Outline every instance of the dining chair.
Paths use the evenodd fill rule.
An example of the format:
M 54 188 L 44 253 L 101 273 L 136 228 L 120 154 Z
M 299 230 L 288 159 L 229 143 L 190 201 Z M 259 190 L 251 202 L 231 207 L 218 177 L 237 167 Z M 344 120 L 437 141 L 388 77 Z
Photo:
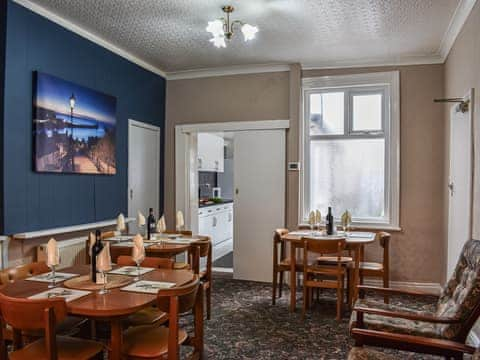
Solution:
M 394 355 L 387 354 L 383 352 L 369 348 L 361 347 L 353 347 L 349 352 L 347 360 L 399 360 L 401 355 L 394 356 Z M 471 360 L 480 360 L 480 349 L 477 349 L 473 355 Z M 462 350 L 467 354 L 471 354 L 473 348 L 467 346 Z M 404 357 L 407 357 L 406 354 L 404 354 Z
M 480 316 L 480 240 L 468 240 L 463 248 L 455 269 L 450 279 L 444 287 L 439 297 L 435 307 L 432 311 L 422 311 L 385 303 L 366 297 L 368 291 L 381 295 L 408 295 L 415 297 L 426 295 L 419 292 L 407 291 L 379 287 L 359 286 L 359 297 L 354 306 L 351 318 L 351 333 L 357 346 L 369 345 L 386 347 L 452 357 L 460 360 L 466 346 L 465 342 L 470 331 Z
M 347 263 L 342 261 L 342 254 L 346 247 L 346 240 L 343 238 L 323 240 L 319 240 L 314 238 L 302 237 L 303 247 L 303 306 L 302 317 L 304 320 L 306 311 L 309 306 L 311 301 L 313 288 L 328 288 L 337 290 L 337 307 L 336 316 L 337 322 L 341 320 L 343 308 L 344 286 L 344 281 L 347 274 Z M 326 263 L 316 261 L 312 263 L 309 260 L 309 254 L 314 254 L 331 255 L 331 259 L 336 259 L 336 261 L 330 260 Z
M 174 262 L 172 259 L 155 257 L 145 257 L 140 266 L 145 267 L 155 268 L 168 269 L 173 269 Z M 136 264 L 131 255 L 119 255 L 116 260 L 117 265 L 122 266 L 135 266 Z
M 49 272 L 50 270 L 45 261 L 39 261 L 26 264 L 15 267 L 5 269 L 0 274 L 0 278 L 2 285 L 5 285 L 36 275 Z M 60 323 L 57 329 L 57 333 L 62 334 L 72 334 L 79 331 L 87 322 L 87 319 L 75 316 L 71 316 L 69 315 Z M 31 330 L 22 332 L 23 341 L 29 342 L 45 335 L 43 330 L 35 331 Z M 13 331 L 10 325 L 6 324 L 3 328 L 3 339 L 10 342 L 13 341 Z
M 14 360 L 31 360 L 35 359 L 64 360 L 75 360 L 92 359 L 96 357 L 101 360 L 103 348 L 103 344 L 94 341 L 66 336 L 56 335 L 56 327 L 64 320 L 67 315 L 67 309 L 65 299 L 61 298 L 56 298 L 36 300 L 20 298 L 12 298 L 0 293 L 0 308 L 1 316 L 0 321 L 9 324 L 13 330 L 13 340 L 14 350 L 8 354 L 9 359 Z M 22 347 L 21 335 L 23 331 L 43 331 L 45 336 Z M 2 355 L 5 355 L 5 343 L 1 338 L 2 350 Z
M 159 309 L 169 314 L 168 326 L 162 326 L 158 327 L 145 325 L 141 326 L 131 327 L 124 332 L 123 337 L 122 353 L 125 358 L 130 359 L 162 359 L 175 360 L 179 359 L 179 349 L 180 345 L 188 345 L 194 348 L 192 358 L 202 358 L 203 348 L 203 289 L 200 285 L 199 277 L 196 275 L 193 281 L 183 286 L 159 290 L 157 297 L 157 305 Z M 194 319 L 194 326 L 193 336 L 188 334 L 186 330 L 179 327 L 179 319 L 180 315 L 185 314 L 193 311 Z
M 291 267 L 290 258 L 286 252 L 286 244 L 282 237 L 287 234 L 290 230 L 284 228 L 280 228 L 275 230 L 273 237 L 273 267 L 272 290 L 272 305 L 275 305 L 276 301 L 276 293 L 278 287 L 278 298 L 282 297 L 283 286 L 284 280 L 284 272 L 291 272 Z M 297 273 L 303 272 L 303 261 L 300 257 L 296 261 L 296 274 L 292 275 L 296 277 Z
M 168 314 L 160 310 L 155 306 L 150 306 L 137 311 L 130 315 L 122 322 L 123 326 L 127 328 L 131 326 L 148 325 L 160 325 L 168 321 Z M 145 257 L 140 266 L 164 269 L 173 269 L 174 260 L 173 259 L 153 257 Z M 121 255 L 116 259 L 117 265 L 124 266 L 135 266 L 136 264 L 132 257 L 127 255 Z
M 380 232 L 375 236 L 383 250 L 382 261 L 381 263 L 377 262 L 359 262 L 359 268 L 360 284 L 363 284 L 364 277 L 378 277 L 382 279 L 384 288 L 388 288 L 390 283 L 389 282 L 389 246 L 391 235 L 386 232 Z M 348 279 L 349 287 L 349 293 L 352 294 L 354 290 L 352 286 L 353 282 L 354 265 L 352 261 L 349 265 Z M 384 295 L 384 301 L 387 305 L 389 301 L 388 295 Z
M 197 251 L 197 259 L 193 258 L 193 253 L 191 250 L 189 255 L 193 270 L 195 274 L 199 276 L 205 295 L 206 301 L 206 305 L 207 319 L 210 320 L 211 316 L 211 304 L 212 282 L 212 244 L 210 239 L 206 240 L 198 241 L 192 244 L 193 247 L 196 247 Z M 205 269 L 201 270 L 201 259 L 206 259 Z
M 112 231 L 105 231 L 101 233 L 101 238 L 102 240 L 114 237 L 116 235 L 116 231 L 110 230 Z
M 187 261 L 179 262 L 175 261 L 174 265 L 174 269 L 179 270 L 191 269 L 191 264 L 189 264 L 188 259 Z M 165 234 L 180 234 L 186 236 L 192 236 L 192 231 L 190 230 L 173 231 L 169 230 L 171 231 L 165 231 Z

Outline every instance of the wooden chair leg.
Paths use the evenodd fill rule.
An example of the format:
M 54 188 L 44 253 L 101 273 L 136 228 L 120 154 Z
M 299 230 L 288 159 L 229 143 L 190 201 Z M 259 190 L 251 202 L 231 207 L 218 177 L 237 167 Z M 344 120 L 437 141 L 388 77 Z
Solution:
M 383 275 L 383 287 L 385 288 L 389 288 L 389 277 L 388 273 L 384 272 Z M 384 303 L 387 304 L 389 303 L 389 297 L 390 296 L 386 295 L 384 297 Z
M 277 272 L 274 268 L 272 282 L 272 305 L 275 305 L 276 300 L 276 296 L 277 280 Z
M 207 320 L 210 320 L 211 318 L 211 294 L 212 290 L 211 287 L 211 283 L 210 283 L 205 292 L 206 296 L 206 306 L 207 316 Z
M 339 321 L 340 321 L 342 316 L 343 302 L 343 284 L 344 280 L 343 275 L 338 285 L 337 290 L 337 311 L 336 320 Z
M 302 320 L 305 320 L 305 315 L 307 306 L 308 298 L 308 289 L 304 284 L 303 291 L 303 299 L 302 316 Z M 304 283 L 305 285 L 305 281 L 304 279 Z
M 346 287 L 347 295 L 347 303 L 349 306 L 351 299 L 351 272 L 349 268 L 347 271 L 347 283 Z
M 284 272 L 282 272 L 284 271 L 280 272 L 279 289 L 279 298 L 283 297 L 282 296 L 283 287 L 284 277 Z M 292 276 L 296 276 L 294 273 Z

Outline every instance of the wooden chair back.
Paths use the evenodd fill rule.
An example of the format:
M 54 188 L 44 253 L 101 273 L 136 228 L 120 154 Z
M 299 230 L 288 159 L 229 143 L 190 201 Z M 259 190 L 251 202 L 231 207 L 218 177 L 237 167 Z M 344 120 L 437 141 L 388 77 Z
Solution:
M 278 261 L 284 259 L 286 256 L 286 252 L 285 243 L 282 239 L 283 236 L 287 234 L 289 230 L 285 228 L 280 228 L 275 230 L 273 238 L 273 263 L 275 267 L 278 263 Z
M 198 343 L 203 337 L 203 295 L 199 277 L 195 275 L 194 280 L 185 285 L 168 289 L 160 290 L 157 295 L 157 305 L 158 309 L 169 314 L 169 324 L 168 359 L 175 360 L 179 359 L 178 335 L 179 327 L 179 315 L 193 310 L 195 317 L 195 337 Z
M 198 255 L 198 259 L 193 258 L 193 253 L 191 252 L 189 253 L 190 263 L 195 274 L 199 275 L 200 271 L 200 259 L 206 257 L 207 264 L 206 265 L 207 279 L 209 280 L 211 279 L 212 265 L 212 244 L 210 238 L 207 240 L 201 240 L 194 243 L 191 245 L 196 247 L 196 250 Z
M 41 261 L 39 262 L 35 262 L 15 267 L 7 269 L 4 271 L 6 274 L 6 279 L 9 282 L 13 282 L 19 280 L 24 279 L 31 276 L 49 272 L 50 270 L 45 261 Z
M 320 240 L 315 238 L 303 237 L 302 240 L 304 245 L 305 255 L 309 252 L 325 255 L 336 255 L 340 261 L 342 254 L 346 247 L 346 242 L 345 238 L 333 239 L 324 239 Z
M 146 267 L 166 269 L 173 269 L 174 262 L 172 259 L 155 257 L 145 257 L 144 261 L 141 264 L 142 267 Z M 135 266 L 136 264 L 130 255 L 120 255 L 116 260 L 117 265 L 122 266 Z
M 191 230 L 186 230 L 176 231 L 168 230 L 163 233 L 165 234 L 179 234 L 187 236 L 192 236 L 192 234 L 193 234 Z
M 115 235 L 115 231 L 111 230 L 113 231 L 106 231 L 101 233 L 101 238 L 102 240 L 114 237 Z
M 388 272 L 389 266 L 389 247 L 391 236 L 389 233 L 385 232 L 381 232 L 377 233 L 377 238 L 379 241 L 380 245 L 383 249 L 383 260 L 384 270 Z

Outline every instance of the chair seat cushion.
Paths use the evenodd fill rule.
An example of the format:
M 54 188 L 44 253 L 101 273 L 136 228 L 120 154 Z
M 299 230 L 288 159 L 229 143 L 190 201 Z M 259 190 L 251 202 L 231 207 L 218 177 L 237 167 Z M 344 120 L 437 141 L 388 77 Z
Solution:
M 158 308 L 151 306 L 146 308 L 142 309 L 131 315 L 125 321 L 127 326 L 149 325 L 156 324 L 161 324 L 165 323 L 168 319 L 168 314 L 159 310 Z
M 162 326 L 158 327 L 154 326 L 139 326 L 135 327 L 132 327 L 124 332 L 122 351 L 123 354 L 131 357 L 146 358 L 157 358 L 168 353 L 168 344 L 169 328 Z M 182 328 L 179 331 L 178 342 L 180 346 L 187 338 L 187 334 Z
M 429 337 L 436 338 L 441 338 L 440 332 L 435 324 L 419 321 L 363 313 L 364 327 L 371 330 L 383 331 L 401 334 L 406 334 Z M 372 300 L 358 299 L 354 305 L 366 308 L 372 308 L 404 313 L 433 315 L 432 312 L 418 310 L 414 310 L 397 305 L 391 304 L 386 304 L 380 301 Z M 356 312 L 352 312 L 350 320 L 350 328 L 354 327 L 356 322 Z
M 189 269 L 189 264 L 184 262 L 175 262 L 173 266 L 174 269 L 176 270 L 180 270 Z
M 334 256 L 321 256 L 316 258 L 317 262 L 322 263 L 337 263 L 338 261 L 338 257 Z M 340 262 L 346 264 L 347 264 L 353 261 L 352 257 L 341 256 L 340 258 Z
M 399 358 L 397 358 L 392 356 L 384 353 L 367 348 L 361 347 L 353 347 L 350 351 L 348 355 L 348 360 L 394 360 Z
M 83 360 L 90 359 L 103 350 L 103 346 L 101 343 L 89 340 L 82 339 L 64 336 L 57 336 L 57 346 L 58 360 L 71 360 L 76 359 Z M 48 360 L 46 352 L 45 341 L 42 339 L 31 343 L 19 350 L 9 353 L 9 359 L 16 360 Z

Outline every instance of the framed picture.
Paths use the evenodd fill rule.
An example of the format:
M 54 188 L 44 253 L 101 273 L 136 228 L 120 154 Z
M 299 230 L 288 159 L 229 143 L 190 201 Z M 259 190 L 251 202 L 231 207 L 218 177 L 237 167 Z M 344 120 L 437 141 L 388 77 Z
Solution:
M 116 171 L 115 142 L 116 126 L 116 98 L 45 73 L 35 72 L 34 77 L 33 121 L 34 143 L 34 167 L 36 172 L 47 172 L 114 175 Z

